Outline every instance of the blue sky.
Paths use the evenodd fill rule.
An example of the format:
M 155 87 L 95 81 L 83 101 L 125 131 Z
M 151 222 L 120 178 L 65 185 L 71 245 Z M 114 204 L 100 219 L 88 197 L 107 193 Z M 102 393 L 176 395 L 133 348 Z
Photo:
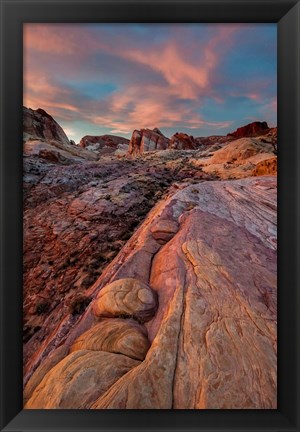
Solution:
M 134 129 L 159 127 L 168 137 L 179 131 L 196 136 L 205 136 L 215 134 L 226 134 L 240 126 L 255 120 L 267 121 L 271 127 L 277 125 L 277 24 L 24 24 L 24 105 L 34 109 L 43 108 L 61 124 L 69 137 L 77 142 L 85 135 L 115 134 L 130 137 Z

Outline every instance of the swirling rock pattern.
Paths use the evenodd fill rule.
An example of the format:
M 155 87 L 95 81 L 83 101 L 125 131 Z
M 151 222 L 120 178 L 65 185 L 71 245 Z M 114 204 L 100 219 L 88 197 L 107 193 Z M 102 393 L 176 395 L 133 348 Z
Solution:
M 66 357 L 47 373 L 44 378 L 34 391 L 31 397 L 25 406 L 25 409 L 72 409 L 89 408 L 92 403 L 114 383 L 123 375 L 141 362 L 119 354 L 115 354 L 99 351 L 94 351 L 82 350 L 73 352 Z
M 93 305 L 93 312 L 98 317 L 131 317 L 141 322 L 147 321 L 153 317 L 157 308 L 157 296 L 148 285 L 136 279 L 130 278 L 125 278 L 113 282 L 102 289 Z
M 250 409 L 260 408 L 275 409 L 277 405 L 276 379 L 276 180 L 273 176 L 228 182 L 213 182 L 189 187 L 177 193 L 165 206 L 179 217 L 180 229 L 176 236 L 157 252 L 152 262 L 150 284 L 159 294 L 159 308 L 153 320 L 146 324 L 152 344 L 144 361 L 119 380 L 91 406 L 96 409 L 110 408 L 169 409 Z M 194 206 L 186 206 L 192 202 Z
M 150 346 L 150 343 L 147 337 L 147 331 L 144 326 L 140 325 L 136 321 L 128 319 L 107 319 L 94 326 L 86 332 L 81 335 L 74 343 L 71 348 L 71 352 L 82 350 L 107 351 L 113 353 L 122 354 L 137 360 L 144 360 L 147 352 Z
M 24 405 L 31 396 L 34 391 L 43 379 L 46 374 L 64 358 L 68 355 L 69 351 L 69 346 L 65 345 L 54 350 L 50 355 L 35 371 L 26 385 L 24 389 L 23 396 Z

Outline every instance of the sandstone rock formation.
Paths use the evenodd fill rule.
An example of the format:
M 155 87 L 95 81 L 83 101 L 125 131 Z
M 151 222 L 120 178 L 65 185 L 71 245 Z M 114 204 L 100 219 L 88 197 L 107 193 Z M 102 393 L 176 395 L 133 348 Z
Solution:
M 61 127 L 47 112 L 42 109 L 33 110 L 29 108 L 23 107 L 23 129 L 24 141 L 26 141 L 30 138 L 31 139 L 51 141 L 57 141 L 61 143 L 66 145 L 70 144 L 69 140 Z
M 60 345 L 70 330 L 81 317 L 93 295 L 93 284 L 131 236 L 134 231 L 158 200 L 163 199 L 175 182 L 188 184 L 215 178 L 197 166 L 190 166 L 186 151 L 166 150 L 156 153 L 146 153 L 142 159 L 129 160 L 107 157 L 96 162 L 90 162 L 66 164 L 59 161 L 54 163 L 37 155 L 24 157 L 24 335 L 24 374 L 26 382 L 40 362 L 44 362 L 50 352 Z M 77 150 L 87 151 L 76 146 Z M 161 232 L 158 236 L 167 236 Z M 139 268 L 143 269 L 143 261 Z
M 228 181 L 204 182 L 188 186 L 159 203 L 113 261 L 94 284 L 94 298 L 80 320 L 69 333 L 62 346 L 77 348 L 48 371 L 29 397 L 25 408 L 78 408 L 189 409 L 276 408 L 276 177 L 267 176 Z M 111 283 L 118 287 L 127 278 L 150 287 L 158 295 L 158 308 L 154 317 L 145 323 L 151 345 L 143 361 L 133 360 L 131 356 L 102 351 L 101 329 L 112 337 L 114 330 L 118 341 L 119 327 L 115 325 L 115 317 L 98 322 L 93 311 L 102 293 L 110 292 Z M 161 245 L 155 237 L 158 232 L 170 234 Z M 106 349 L 115 349 L 113 341 L 106 345 Z M 124 316 L 117 319 L 126 323 L 128 319 Z
M 89 408 L 93 402 L 117 381 L 120 377 L 139 364 L 139 362 L 121 354 L 114 354 L 102 351 L 79 350 L 72 353 L 67 356 L 50 371 L 36 388 L 24 408 L 45 409 L 49 408 L 70 409 L 75 407 L 80 408 Z
M 277 157 L 275 157 L 275 151 L 272 137 L 269 138 L 257 137 L 255 138 L 243 138 L 235 140 L 213 152 L 207 153 L 211 157 L 200 158 L 205 154 L 200 152 L 198 160 L 190 161 L 201 167 L 207 173 L 214 174 L 223 179 L 234 178 L 241 178 L 256 175 L 273 175 L 277 173 Z
M 133 318 L 141 322 L 147 321 L 154 316 L 157 308 L 157 302 L 156 295 L 148 285 L 132 278 L 127 278 L 115 281 L 103 288 L 93 303 L 93 312 L 98 317 L 115 317 L 122 316 L 128 318 Z
M 42 159 L 52 163 L 66 164 L 79 163 L 83 162 L 86 160 L 97 160 L 98 156 L 93 153 L 75 146 L 74 143 L 69 141 L 65 133 L 61 127 L 48 113 L 41 109 L 34 110 L 23 107 L 23 152 L 25 157 L 32 157 Z
M 26 408 L 100 409 L 113 408 L 154 409 L 276 408 L 276 179 L 277 165 L 277 128 L 266 129 L 264 124 L 247 126 L 228 136 L 194 137 L 178 132 L 169 141 L 158 128 L 134 130 L 129 146 L 117 136 L 84 137 L 80 147 L 66 140 L 59 125 L 43 110 L 32 111 L 24 108 L 24 403 Z M 255 135 L 236 139 L 235 133 Z
M 236 138 L 249 137 L 253 136 L 262 135 L 269 132 L 270 129 L 266 121 L 262 122 L 257 121 L 248 124 L 239 128 L 235 131 L 228 134 L 228 135 L 233 137 Z
M 171 138 L 168 147 L 180 150 L 192 150 L 197 148 L 197 144 L 193 136 L 190 136 L 184 133 L 180 133 L 176 132 Z
M 146 152 L 157 150 L 163 150 L 167 148 L 169 144 L 169 139 L 163 135 L 159 129 L 156 128 L 152 130 L 148 129 L 134 130 L 129 144 L 128 154 L 134 156 L 142 154 Z
M 146 328 L 133 319 L 121 319 L 117 318 L 103 320 L 81 335 L 74 343 L 71 348 L 71 352 L 81 350 L 104 351 L 124 355 L 139 360 L 143 361 L 150 346 L 150 343 L 147 337 L 147 332 Z
M 23 394 L 23 401 L 25 405 L 29 399 L 36 388 L 40 383 L 48 372 L 57 364 L 64 358 L 69 354 L 69 346 L 63 345 L 53 351 L 43 363 L 34 373 L 31 378 L 28 384 L 25 386 Z
M 197 144 L 197 148 L 204 149 L 208 149 L 213 146 L 220 146 L 225 145 L 234 139 L 233 137 L 227 136 L 215 135 L 211 135 L 213 136 L 203 137 L 195 137 L 194 140 Z
M 99 154 L 100 155 L 105 155 L 114 154 L 116 150 L 122 149 L 128 151 L 129 140 L 125 138 L 120 136 L 110 135 L 103 135 L 97 136 L 85 135 L 80 141 L 79 146 L 86 149 Z

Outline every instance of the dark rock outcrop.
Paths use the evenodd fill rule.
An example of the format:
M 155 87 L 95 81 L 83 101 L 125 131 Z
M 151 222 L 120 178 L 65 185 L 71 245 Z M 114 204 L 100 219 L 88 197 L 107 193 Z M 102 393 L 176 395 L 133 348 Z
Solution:
M 230 136 L 236 138 L 251 137 L 261 135 L 268 133 L 270 129 L 266 121 L 262 122 L 257 121 L 248 124 L 239 128 L 235 131 L 228 134 L 228 136 Z
M 176 132 L 171 138 L 168 147 L 173 149 L 182 150 L 193 150 L 197 148 L 197 144 L 193 136 L 188 135 L 184 133 L 182 133 Z

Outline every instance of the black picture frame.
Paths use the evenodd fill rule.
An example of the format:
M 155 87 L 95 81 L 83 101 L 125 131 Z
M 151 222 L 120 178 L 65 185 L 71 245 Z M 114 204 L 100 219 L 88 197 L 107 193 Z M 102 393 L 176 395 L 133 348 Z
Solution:
M 1 219 L 1 397 L 1 431 L 136 431 L 270 431 L 295 432 L 300 430 L 299 365 L 300 306 L 299 301 L 299 242 L 300 199 L 299 195 L 300 151 L 300 104 L 299 100 L 300 80 L 299 66 L 300 52 L 300 2 L 295 0 L 241 0 L 147 1 L 45 0 L 0 0 L 1 8 Z M 27 22 L 165 22 L 256 22 L 273 22 L 278 24 L 278 119 L 279 202 L 278 221 L 279 234 L 278 251 L 279 288 L 278 337 L 279 366 L 278 379 L 278 410 L 68 410 L 22 410 L 22 104 L 22 25 Z

